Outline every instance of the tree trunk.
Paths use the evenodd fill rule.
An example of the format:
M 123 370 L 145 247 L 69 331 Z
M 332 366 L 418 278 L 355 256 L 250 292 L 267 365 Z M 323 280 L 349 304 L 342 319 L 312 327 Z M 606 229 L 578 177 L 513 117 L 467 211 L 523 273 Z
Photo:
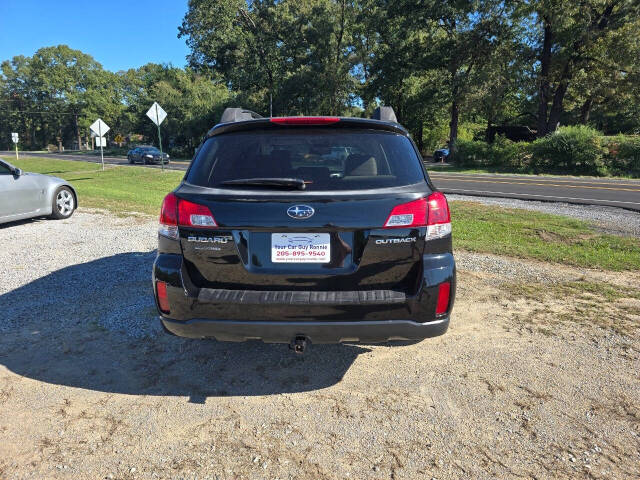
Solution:
M 81 135 L 78 123 L 78 114 L 74 115 L 74 120 L 75 132 L 77 140 L 78 146 L 78 150 L 81 150 Z
M 485 133 L 485 141 L 488 143 L 492 143 L 493 141 L 493 136 L 491 135 L 492 119 L 490 118 L 488 118 L 487 123 L 487 127 Z
M 584 125 L 588 123 L 590 115 L 591 110 L 593 105 L 593 98 L 589 97 L 583 104 L 581 107 L 580 112 L 580 123 Z
M 458 133 L 459 113 L 459 105 L 457 99 L 455 96 L 451 106 L 450 132 L 449 137 L 449 161 L 455 161 L 457 147 L 456 146 Z
M 571 75 L 571 61 L 568 60 L 563 70 L 561 78 L 555 92 L 547 126 L 547 133 L 555 132 L 559 124 L 563 111 L 563 103 L 564 97 L 567 91 Z
M 423 137 L 423 125 L 422 121 L 419 121 L 419 125 L 417 131 L 417 145 L 420 152 L 422 154 L 424 146 Z
M 540 56 L 541 68 L 539 82 L 538 97 L 538 118 L 537 125 L 538 129 L 537 134 L 538 138 L 544 137 L 548 132 L 548 125 L 547 121 L 548 113 L 548 105 L 550 94 L 550 82 L 549 78 L 552 55 L 551 51 L 553 39 L 553 32 L 551 26 L 546 18 L 544 20 L 544 34 L 542 50 Z

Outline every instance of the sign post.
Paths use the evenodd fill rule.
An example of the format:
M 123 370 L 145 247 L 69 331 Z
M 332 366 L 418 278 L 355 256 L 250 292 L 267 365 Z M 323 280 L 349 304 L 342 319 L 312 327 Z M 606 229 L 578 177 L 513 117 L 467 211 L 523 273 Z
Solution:
M 101 151 L 101 157 L 102 169 L 104 172 L 104 164 L 103 147 L 106 143 L 105 138 L 102 136 L 110 130 L 110 127 L 103 121 L 99 118 L 89 127 L 97 136 L 97 142 L 100 147 Z
M 16 160 L 19 160 L 18 148 L 18 144 L 19 138 L 18 133 L 12 132 L 14 133 L 11 133 L 12 140 L 15 145 Z
M 161 154 L 161 166 L 163 172 L 164 170 L 164 158 L 162 149 L 160 125 L 163 121 L 166 118 L 167 114 L 157 102 L 154 103 L 147 112 L 146 115 L 157 125 L 158 133 L 159 147 Z

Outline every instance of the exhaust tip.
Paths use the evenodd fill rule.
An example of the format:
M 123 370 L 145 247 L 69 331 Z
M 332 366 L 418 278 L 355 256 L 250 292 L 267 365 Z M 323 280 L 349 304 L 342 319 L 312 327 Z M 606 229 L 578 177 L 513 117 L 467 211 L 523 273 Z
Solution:
M 294 352 L 299 355 L 303 355 L 307 349 L 308 345 L 312 342 L 305 336 L 300 335 L 293 338 L 289 346 Z

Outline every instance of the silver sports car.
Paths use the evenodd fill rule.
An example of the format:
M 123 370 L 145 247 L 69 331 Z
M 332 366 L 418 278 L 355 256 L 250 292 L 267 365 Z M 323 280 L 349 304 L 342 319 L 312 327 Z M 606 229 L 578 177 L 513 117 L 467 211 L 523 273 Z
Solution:
M 0 158 L 0 224 L 33 217 L 48 216 L 55 219 L 61 219 L 70 218 L 77 206 L 77 196 L 73 187 L 65 180 L 55 177 L 33 173 L 26 173 Z

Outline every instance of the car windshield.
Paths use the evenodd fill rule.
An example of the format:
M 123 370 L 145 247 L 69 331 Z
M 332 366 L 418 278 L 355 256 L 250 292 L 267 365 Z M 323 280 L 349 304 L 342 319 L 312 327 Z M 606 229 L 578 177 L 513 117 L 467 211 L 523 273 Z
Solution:
M 140 149 L 145 153 L 158 153 L 159 155 L 160 151 L 156 148 L 152 147 L 153 148 L 146 148 Z
M 274 188 L 274 179 L 303 180 L 307 190 L 353 190 L 390 187 L 414 184 L 424 180 L 424 174 L 418 157 L 409 139 L 402 135 L 378 130 L 359 130 L 298 128 L 278 130 L 268 129 L 224 134 L 208 139 L 201 148 L 187 177 L 187 182 L 195 185 L 225 188 Z

